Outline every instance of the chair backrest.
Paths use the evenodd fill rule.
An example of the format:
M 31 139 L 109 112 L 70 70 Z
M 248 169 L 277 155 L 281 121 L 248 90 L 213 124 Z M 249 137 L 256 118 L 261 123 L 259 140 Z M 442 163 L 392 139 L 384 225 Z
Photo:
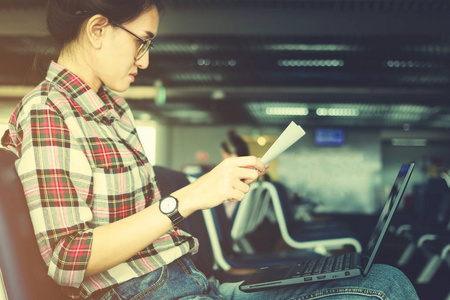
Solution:
M 450 229 L 450 188 L 447 187 L 447 188 L 445 192 L 442 197 L 441 203 L 437 219 L 438 223 L 443 225 L 448 229 Z
M 444 223 L 447 218 L 448 211 L 447 210 L 446 195 L 448 192 L 449 188 L 446 182 L 443 178 L 438 177 L 429 179 L 426 185 L 424 193 L 425 201 L 425 208 L 427 219 L 432 221 L 437 220 Z
M 197 211 L 179 224 L 179 228 L 195 236 L 200 241 L 200 247 L 198 253 L 192 256 L 192 258 L 197 268 L 201 271 L 208 277 L 213 274 L 213 268 L 214 260 L 211 246 L 203 215 L 201 211 Z M 157 183 L 163 197 L 167 196 L 171 193 L 189 184 L 189 181 L 184 173 L 160 166 L 154 166 L 153 168 L 155 172 Z
M 11 152 L 0 147 L 0 267 L 9 300 L 53 300 L 70 299 L 62 293 L 59 286 L 47 275 L 47 268 L 39 252 L 25 197 L 21 183 L 16 172 L 14 163 L 17 157 Z
M 328 254 L 326 249 L 337 248 L 342 248 L 343 245 L 350 245 L 354 247 L 357 252 L 361 252 L 362 248 L 360 242 L 354 237 L 353 233 L 347 230 L 333 232 L 329 235 L 326 229 L 317 231 L 313 235 L 299 236 L 297 234 L 299 229 L 304 232 L 308 230 L 305 226 L 301 226 L 303 221 L 296 222 L 294 212 L 291 206 L 286 188 L 286 187 L 279 183 L 273 182 L 262 182 L 263 186 L 269 191 L 276 218 L 283 240 L 290 246 L 297 249 L 315 249 L 316 253 Z
M 267 189 L 269 189 L 270 184 L 271 185 L 275 188 L 276 192 L 276 198 L 272 193 L 271 198 L 273 202 L 277 201 L 280 203 L 282 211 L 282 215 L 286 224 L 288 228 L 294 224 L 296 223 L 295 216 L 294 212 L 292 208 L 292 204 L 290 202 L 288 192 L 286 187 L 282 184 L 278 182 L 268 182 L 266 183 L 265 184 Z
M 250 189 L 243 200 L 240 203 L 237 209 L 236 215 L 234 219 L 231 231 L 231 236 L 234 241 L 236 241 L 255 231 L 261 224 L 267 216 L 270 204 L 270 196 L 260 183 L 262 182 L 255 182 L 250 185 Z
M 445 195 L 449 188 L 445 180 L 442 178 L 436 177 L 438 178 L 430 178 L 424 183 L 413 185 L 413 211 L 416 220 L 421 221 L 430 222 L 441 221 L 446 218 L 447 210 L 446 212 L 447 205 L 445 202 Z

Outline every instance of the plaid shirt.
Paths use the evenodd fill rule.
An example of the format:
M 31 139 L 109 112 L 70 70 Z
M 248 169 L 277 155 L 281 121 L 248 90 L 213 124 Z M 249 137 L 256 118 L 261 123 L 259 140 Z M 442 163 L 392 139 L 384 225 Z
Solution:
M 88 298 L 93 292 L 150 272 L 167 264 L 187 253 L 195 253 L 198 248 L 197 240 L 176 227 L 125 262 L 104 272 L 83 279 L 91 248 L 94 227 L 108 224 L 131 215 L 158 201 L 160 194 L 155 181 L 153 169 L 149 163 L 138 137 L 133 117 L 124 99 L 103 88 L 96 94 L 78 77 L 52 61 L 46 79 L 21 101 L 10 119 L 9 136 L 4 145 L 18 155 L 16 167 L 23 185 L 40 252 L 48 268 L 48 274 L 73 298 Z

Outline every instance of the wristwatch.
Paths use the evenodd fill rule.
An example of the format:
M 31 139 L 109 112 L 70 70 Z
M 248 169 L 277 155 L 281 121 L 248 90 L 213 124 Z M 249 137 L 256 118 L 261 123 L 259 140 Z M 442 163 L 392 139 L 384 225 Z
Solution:
M 175 226 L 185 219 L 184 218 L 179 212 L 178 209 L 178 201 L 175 197 L 171 196 L 169 196 L 160 200 L 159 204 L 159 208 L 161 212 L 169 217 L 172 222 L 173 225 Z

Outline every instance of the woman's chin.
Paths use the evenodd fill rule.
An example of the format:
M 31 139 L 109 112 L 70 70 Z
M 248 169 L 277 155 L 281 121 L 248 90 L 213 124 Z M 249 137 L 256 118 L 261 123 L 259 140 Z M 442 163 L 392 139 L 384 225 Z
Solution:
M 127 84 L 123 83 L 125 84 L 119 84 L 112 86 L 106 86 L 110 89 L 114 91 L 119 93 L 124 92 L 129 89 L 130 85 L 129 83 Z

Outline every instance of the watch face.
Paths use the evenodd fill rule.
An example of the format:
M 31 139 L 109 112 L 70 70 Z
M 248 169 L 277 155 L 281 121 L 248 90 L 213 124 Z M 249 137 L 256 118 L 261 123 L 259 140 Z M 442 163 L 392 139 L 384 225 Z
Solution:
M 163 199 L 162 198 L 160 205 L 160 209 L 163 213 L 168 214 L 172 212 L 176 209 L 177 205 L 177 200 L 172 197 L 168 197 Z

